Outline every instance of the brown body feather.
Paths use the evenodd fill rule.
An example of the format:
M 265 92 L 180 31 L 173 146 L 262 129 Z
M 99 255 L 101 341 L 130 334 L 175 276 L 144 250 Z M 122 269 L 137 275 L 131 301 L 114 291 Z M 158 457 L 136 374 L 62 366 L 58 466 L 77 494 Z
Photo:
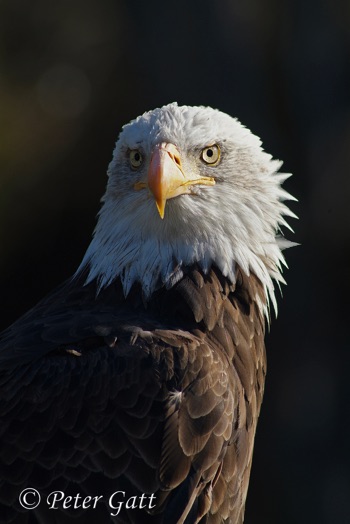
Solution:
M 0 522 L 25 523 L 30 515 L 18 505 L 18 495 L 24 488 L 35 487 L 44 499 L 35 512 L 38 522 L 77 523 L 102 522 L 242 524 L 251 464 L 255 431 L 263 394 L 265 373 L 264 318 L 257 304 L 266 301 L 261 283 L 252 275 L 248 277 L 238 269 L 236 285 L 229 284 L 214 267 L 205 275 L 195 266 L 186 271 L 182 280 L 169 290 L 159 288 L 145 304 L 140 289 L 135 285 L 125 300 L 119 280 L 97 295 L 95 285 L 82 286 L 83 280 L 77 279 L 65 284 L 4 332 L 0 339 L 0 439 Z M 47 495 L 56 490 L 64 491 L 66 495 L 103 496 L 96 509 L 49 510 L 44 500 Z M 127 497 L 155 494 L 156 507 L 150 511 L 124 508 L 115 518 L 110 517 L 109 496 L 116 491 L 124 491 Z

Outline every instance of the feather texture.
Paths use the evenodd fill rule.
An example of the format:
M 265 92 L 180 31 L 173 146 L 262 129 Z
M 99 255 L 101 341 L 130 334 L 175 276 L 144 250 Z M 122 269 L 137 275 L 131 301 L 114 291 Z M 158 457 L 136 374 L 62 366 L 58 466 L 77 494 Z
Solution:
M 166 516 L 175 505 L 178 521 L 197 522 L 200 514 L 209 510 L 208 522 L 215 522 L 215 515 L 220 515 L 221 522 L 242 522 L 246 492 L 245 478 L 249 473 L 255 428 L 262 396 L 265 365 L 262 315 L 252 297 L 263 292 L 261 284 L 253 277 L 236 277 L 241 286 L 225 286 L 219 271 L 214 268 L 206 275 L 196 267 L 186 271 L 186 277 L 170 290 L 159 290 L 144 308 L 137 285 L 124 300 L 121 282 L 117 281 L 97 296 L 94 284 L 81 288 L 81 282 L 74 280 L 64 285 L 6 331 L 1 338 L 1 479 L 0 499 L 10 524 L 21 510 L 16 499 L 21 490 L 31 485 L 46 495 L 56 489 L 92 496 L 102 494 L 106 503 L 111 493 L 120 490 L 131 496 L 155 493 L 158 504 L 153 516 L 138 510 L 120 512 L 117 522 L 170 522 Z M 82 522 L 95 522 L 95 512 L 81 511 Z M 115 335 L 118 341 L 111 349 L 101 331 Z M 105 521 L 113 521 L 107 504 L 103 510 Z M 80 358 L 65 350 L 79 347 Z M 196 306 L 192 309 L 188 296 L 196 296 Z M 28 325 L 34 325 L 31 337 L 26 339 Z M 212 306 L 208 296 L 215 296 L 216 307 Z M 103 331 L 99 318 L 103 310 Z M 251 363 L 245 354 L 250 351 Z M 62 512 L 68 518 L 69 510 Z

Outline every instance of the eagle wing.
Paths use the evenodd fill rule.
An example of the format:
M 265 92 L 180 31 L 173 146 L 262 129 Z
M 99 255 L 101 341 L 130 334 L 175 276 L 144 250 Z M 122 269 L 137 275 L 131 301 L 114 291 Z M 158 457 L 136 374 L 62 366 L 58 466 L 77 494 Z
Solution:
M 262 291 L 257 280 L 238 274 L 236 286 L 229 286 L 214 268 L 205 276 L 195 268 L 170 290 L 161 289 L 145 308 L 140 291 L 135 289 L 125 301 L 118 282 L 96 297 L 96 290 L 79 282 L 66 283 L 2 334 L 0 345 L 0 414 L 1 418 L 0 499 L 3 522 L 27 522 L 29 511 L 25 512 L 18 502 L 20 491 L 29 487 L 37 489 L 43 497 L 35 512 L 38 522 L 72 522 L 95 522 L 99 517 L 104 521 L 153 523 L 242 522 L 252 454 L 254 434 L 262 396 L 265 371 L 263 320 L 255 299 Z M 102 496 L 95 508 L 73 507 L 50 511 L 48 497 L 57 490 L 71 497 L 78 493 L 83 497 Z M 151 503 L 143 510 L 137 502 L 143 494 L 149 497 L 154 494 L 155 508 Z M 117 492 L 124 505 L 116 516 Z M 133 506 L 125 507 L 126 500 L 132 500 Z

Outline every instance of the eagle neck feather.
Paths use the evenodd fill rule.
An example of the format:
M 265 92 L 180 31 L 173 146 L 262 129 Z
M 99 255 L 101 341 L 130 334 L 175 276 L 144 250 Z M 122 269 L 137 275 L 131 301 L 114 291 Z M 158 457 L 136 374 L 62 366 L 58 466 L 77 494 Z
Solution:
M 248 276 L 253 274 L 261 281 L 266 299 L 262 302 L 258 297 L 259 305 L 264 314 L 269 317 L 268 296 L 276 308 L 273 279 L 284 282 L 280 272 L 280 266 L 284 258 L 273 237 L 270 241 L 274 259 L 254 254 L 244 242 L 239 250 L 235 246 L 235 242 L 230 233 L 209 237 L 206 231 L 201 234 L 194 224 L 188 224 L 188 238 L 178 235 L 173 231 L 157 231 L 147 237 L 143 233 L 142 228 L 137 232 L 123 229 L 121 224 L 110 232 L 108 237 L 103 233 L 108 229 L 104 223 L 105 212 L 99 221 L 94 238 L 76 274 L 77 276 L 83 271 L 88 273 L 86 284 L 96 280 L 98 293 L 120 277 L 125 298 L 135 283 L 140 283 L 146 302 L 155 291 L 162 287 L 169 289 L 182 279 L 187 268 L 197 264 L 204 275 L 215 265 L 231 285 L 236 283 L 237 266 Z

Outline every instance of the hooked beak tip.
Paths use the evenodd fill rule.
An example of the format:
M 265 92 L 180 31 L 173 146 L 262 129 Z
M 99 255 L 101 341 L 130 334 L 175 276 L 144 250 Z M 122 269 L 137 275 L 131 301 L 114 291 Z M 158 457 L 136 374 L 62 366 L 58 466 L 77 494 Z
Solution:
M 164 219 L 165 209 L 165 201 L 156 201 L 156 206 L 161 219 Z

